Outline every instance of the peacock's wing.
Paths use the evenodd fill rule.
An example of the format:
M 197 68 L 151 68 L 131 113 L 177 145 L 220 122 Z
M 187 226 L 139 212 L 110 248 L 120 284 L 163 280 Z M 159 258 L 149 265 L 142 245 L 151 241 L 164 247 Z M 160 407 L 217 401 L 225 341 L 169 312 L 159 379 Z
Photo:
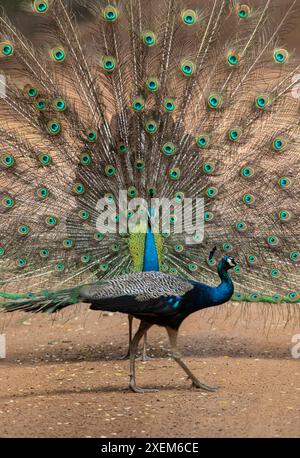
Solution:
M 182 296 L 194 288 L 193 284 L 187 280 L 160 272 L 142 272 L 129 274 L 115 278 L 104 280 L 97 284 L 83 286 L 80 290 L 80 298 L 87 302 L 92 303 L 92 309 L 116 311 L 132 314 L 145 314 L 168 315 L 176 313 L 180 310 Z
M 252 6 L 225 0 L 203 1 L 190 0 L 187 6 L 179 0 L 159 0 L 120 2 L 90 1 L 83 4 L 84 16 L 68 9 L 67 2 L 58 1 L 30 2 L 31 11 L 24 11 L 23 18 L 34 22 L 36 35 L 32 37 L 33 44 L 4 17 L 0 18 L 0 67 L 6 78 L 6 94 L 0 100 L 0 184 L 1 211 L 0 274 L 1 290 L 17 290 L 25 292 L 40 289 L 53 289 L 96 281 L 103 276 L 110 276 L 142 268 L 145 237 L 135 231 L 119 230 L 119 222 L 135 217 L 134 197 L 145 198 L 144 208 L 151 207 L 150 196 L 171 199 L 179 206 L 189 198 L 204 198 L 204 238 L 194 231 L 194 223 L 202 212 L 187 211 L 183 219 L 188 236 L 177 229 L 182 217 L 171 214 L 159 221 L 169 223 L 170 228 L 161 227 L 155 237 L 161 271 L 214 283 L 216 278 L 214 261 L 207 260 L 208 252 L 217 244 L 218 252 L 237 255 L 241 264 L 235 269 L 236 299 L 298 301 L 299 273 L 299 143 L 298 80 L 300 64 L 295 55 L 284 48 L 278 36 L 290 27 L 290 19 L 297 18 L 298 9 L 296 0 L 255 2 Z M 105 213 L 108 232 L 100 229 L 105 205 L 117 203 L 121 189 L 134 209 L 118 206 L 117 214 Z

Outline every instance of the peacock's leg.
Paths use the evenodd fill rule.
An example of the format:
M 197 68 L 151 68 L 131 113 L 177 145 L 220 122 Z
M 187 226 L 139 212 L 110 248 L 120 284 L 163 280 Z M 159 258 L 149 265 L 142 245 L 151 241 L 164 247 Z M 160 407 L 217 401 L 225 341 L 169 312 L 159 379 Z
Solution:
M 130 346 L 132 339 L 132 330 L 133 316 L 129 314 L 128 316 L 129 334 L 129 340 L 128 349 L 126 354 L 120 358 L 121 360 L 128 359 L 130 356 Z
M 153 392 L 158 390 L 150 389 L 143 389 L 137 386 L 136 383 L 135 364 L 136 354 L 139 342 L 145 333 L 152 325 L 148 323 L 141 321 L 139 328 L 131 342 L 130 347 L 130 375 L 129 388 L 136 393 Z
M 199 381 L 198 379 L 191 371 L 182 360 L 181 357 L 180 353 L 177 347 L 177 342 L 178 330 L 176 330 L 168 327 L 166 328 L 167 330 L 169 339 L 171 347 L 172 355 L 173 358 L 186 373 L 191 380 L 192 382 L 192 387 L 200 388 L 204 390 L 211 391 L 215 391 L 219 388 L 215 386 L 210 386 L 204 383 Z

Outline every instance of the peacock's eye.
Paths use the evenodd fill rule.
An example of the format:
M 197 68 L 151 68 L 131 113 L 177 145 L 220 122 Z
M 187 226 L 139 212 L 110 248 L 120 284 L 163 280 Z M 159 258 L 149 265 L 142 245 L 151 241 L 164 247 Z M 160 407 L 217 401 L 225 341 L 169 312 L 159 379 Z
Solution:
M 195 70 L 195 64 L 193 61 L 186 59 L 185 59 L 181 61 L 180 68 L 184 76 L 191 76 L 194 74 Z
M 110 73 L 114 71 L 116 67 L 117 63 L 116 59 L 112 56 L 108 55 L 110 56 L 103 56 L 101 60 L 101 65 L 104 70 L 108 73 Z
M 157 130 L 157 124 L 155 120 L 151 119 L 147 121 L 146 120 L 145 127 L 146 131 L 150 134 L 154 134 Z
M 62 112 L 66 110 L 67 106 L 65 101 L 62 98 L 58 98 L 53 101 L 52 105 L 55 110 Z
M 166 99 L 164 103 L 164 107 L 165 111 L 169 112 L 173 112 L 175 109 L 175 101 L 172 99 Z
M 297 262 L 300 258 L 300 255 L 298 251 L 292 251 L 290 254 L 290 258 L 293 262 Z
M 267 95 L 263 94 L 258 96 L 255 98 L 255 103 L 257 108 L 262 109 L 260 110 L 267 108 L 270 104 L 270 97 Z
M 164 144 L 162 148 L 163 153 L 168 156 L 174 155 L 176 152 L 176 147 L 174 143 L 172 142 L 168 142 Z
M 128 196 L 132 198 L 137 196 L 138 192 L 136 187 L 134 186 L 130 186 L 127 190 L 127 192 Z
M 232 249 L 232 247 L 230 243 L 224 243 L 223 245 L 223 249 L 226 251 L 231 251 Z
M 210 108 L 215 109 L 219 108 L 221 106 L 222 98 L 220 94 L 211 94 L 208 99 L 208 105 Z
M 88 263 L 90 260 L 90 256 L 88 255 L 85 255 L 81 256 L 81 262 L 86 263 Z
M 274 235 L 270 235 L 267 239 L 267 243 L 271 246 L 275 246 L 279 244 L 279 239 Z
M 143 170 L 145 167 L 145 162 L 142 160 L 138 160 L 135 162 L 135 166 L 136 170 Z
M 143 111 L 145 106 L 145 100 L 141 97 L 136 97 L 133 101 L 132 103 L 132 107 L 134 111 L 139 112 Z
M 154 92 L 156 92 L 159 88 L 159 82 L 158 78 L 152 77 L 150 77 L 145 81 L 146 87 L 149 91 Z
M 273 140 L 272 145 L 273 150 L 278 151 L 284 151 L 286 148 L 288 144 L 288 140 L 282 137 L 277 137 Z
M 115 22 L 117 19 L 119 15 L 119 12 L 117 8 L 111 5 L 107 5 L 102 11 L 102 15 L 105 20 L 109 22 Z
M 52 215 L 51 215 L 47 217 L 46 216 L 45 222 L 48 227 L 52 228 L 56 226 L 59 222 L 59 219 L 56 217 Z
M 244 167 L 241 171 L 242 176 L 246 178 L 249 178 L 253 176 L 254 174 L 254 169 L 251 167 L 245 166 L 247 167 Z
M 100 232 L 98 232 L 94 234 L 94 239 L 97 241 L 102 241 L 103 239 L 103 234 Z
M 87 220 L 89 217 L 90 216 L 88 211 L 84 210 L 81 210 L 79 213 L 79 217 L 84 220 Z
M 84 152 L 81 154 L 80 161 L 83 166 L 88 166 L 91 162 L 91 157 L 89 153 L 88 152 Z
M 58 272 L 63 272 L 65 267 L 64 268 L 64 264 L 61 262 L 57 263 L 55 266 L 55 270 Z
M 256 263 L 257 259 L 255 255 L 249 255 L 248 257 L 248 261 L 251 265 L 252 264 Z
M 247 204 L 253 204 L 255 201 L 255 197 L 251 194 L 245 194 L 243 197 L 243 202 Z
M 38 94 L 38 92 L 36 88 L 34 87 L 28 87 L 27 85 L 26 90 L 26 92 L 28 96 L 28 97 L 33 98 L 37 96 Z
M 125 144 L 124 143 L 120 143 L 118 147 L 119 152 L 121 153 L 125 153 L 127 152 L 127 148 Z
M 15 199 L 13 197 L 9 196 L 5 196 L 2 200 L 1 202 L 2 204 L 5 208 L 10 209 L 13 207 L 14 207 L 15 203 Z
M 169 172 L 169 175 L 170 179 L 175 181 L 179 180 L 181 173 L 180 174 L 180 169 L 178 168 L 171 168 Z
M 147 32 L 143 32 L 141 36 L 142 38 L 142 40 L 145 45 L 150 47 L 156 45 L 157 43 L 157 34 L 151 31 L 145 31 Z
M 73 247 L 74 243 L 71 239 L 67 239 L 63 240 L 63 247 L 66 249 L 71 249 Z
M 50 154 L 46 153 L 42 153 L 38 155 L 38 158 L 41 164 L 47 166 L 51 164 L 52 162 L 52 158 Z
M 242 132 L 241 133 L 241 129 L 237 128 L 232 128 L 234 129 L 229 130 L 228 135 L 229 140 L 235 142 L 239 140 Z
M 279 186 L 283 188 L 289 188 L 291 184 L 291 180 L 289 178 L 285 177 L 281 177 L 278 181 Z
M 43 258 L 48 258 L 49 256 L 49 250 L 46 248 L 42 249 L 39 252 L 40 257 Z
M 28 225 L 24 224 L 23 224 L 19 226 L 18 231 L 21 236 L 25 236 L 29 234 L 30 230 L 30 227 Z
M 237 4 L 236 7 L 236 12 L 237 16 L 241 19 L 246 19 L 250 16 L 251 12 L 251 9 L 249 5 L 245 4 Z
M 271 272 L 271 276 L 274 277 L 279 277 L 280 275 L 280 274 L 279 270 L 275 268 L 276 269 L 272 269 Z
M 14 47 L 12 43 L 8 42 L 0 42 L 0 57 L 8 57 L 13 55 L 14 51 Z
M 206 193 L 208 197 L 215 197 L 218 193 L 218 189 L 215 187 L 209 187 L 208 189 L 207 187 Z
M 48 132 L 52 135 L 58 135 L 61 131 L 61 123 L 59 121 L 55 120 L 52 120 L 47 123 L 47 128 Z
M 208 148 L 208 147 L 210 143 L 210 137 L 209 135 L 205 133 L 201 133 L 198 137 L 196 142 L 198 147 L 202 149 Z
M 182 192 L 177 192 L 174 197 L 175 197 L 176 202 L 183 202 L 185 197 L 185 194 Z
M 37 12 L 38 13 L 43 13 L 47 12 L 49 6 L 48 1 L 46 1 L 34 0 L 32 4 L 33 11 Z
M 287 50 L 280 48 L 282 49 L 275 49 L 273 53 L 273 57 L 276 63 L 282 64 L 286 62 L 288 60 L 289 56 L 289 54 Z
M 231 67 L 236 67 L 239 62 L 239 54 L 232 50 L 228 52 L 227 57 L 227 62 L 230 66 Z
M 209 174 L 214 172 L 215 168 L 214 164 L 210 163 L 204 163 L 203 168 L 204 173 Z
M 291 219 L 291 215 L 290 212 L 284 209 L 280 211 L 278 215 L 280 220 L 283 222 L 286 222 L 290 220 Z
M 25 267 L 27 263 L 26 259 L 24 258 L 19 258 L 17 261 L 17 266 L 21 268 Z
M 15 159 L 13 155 L 11 154 L 4 154 L 0 156 L 1 163 L 7 168 L 12 167 L 15 163 Z
M 47 107 L 46 101 L 43 99 L 41 99 L 37 101 L 36 104 L 36 108 L 40 111 L 44 111 Z
M 213 220 L 214 216 L 212 212 L 205 212 L 204 214 L 204 218 L 205 222 L 209 222 Z
M 66 56 L 65 50 L 61 47 L 56 47 L 50 50 L 50 56 L 53 61 L 59 63 L 64 61 Z
M 116 172 L 116 168 L 112 165 L 111 166 L 110 164 L 105 166 L 105 175 L 109 177 L 110 177 L 114 176 Z
M 194 25 L 197 21 L 197 15 L 195 11 L 191 9 L 185 9 L 181 11 L 180 16 L 183 23 L 188 26 Z
M 75 183 L 73 187 L 73 190 L 75 194 L 80 195 L 84 194 L 85 190 L 84 184 L 80 182 L 76 183 Z
M 247 225 L 244 221 L 240 221 L 236 223 L 236 229 L 240 232 L 242 232 L 246 230 L 247 229 Z

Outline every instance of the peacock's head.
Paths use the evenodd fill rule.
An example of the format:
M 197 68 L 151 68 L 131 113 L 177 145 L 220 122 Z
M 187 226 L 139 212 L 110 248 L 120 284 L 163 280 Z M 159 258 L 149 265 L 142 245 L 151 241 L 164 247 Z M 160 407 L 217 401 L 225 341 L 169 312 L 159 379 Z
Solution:
M 235 267 L 238 264 L 232 256 L 224 256 L 221 261 L 222 267 L 226 270 L 228 270 Z

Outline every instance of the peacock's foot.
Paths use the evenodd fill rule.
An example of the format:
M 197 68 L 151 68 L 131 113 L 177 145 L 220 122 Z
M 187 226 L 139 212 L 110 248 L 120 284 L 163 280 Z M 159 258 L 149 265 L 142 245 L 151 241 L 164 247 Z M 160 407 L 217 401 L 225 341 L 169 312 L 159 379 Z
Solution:
M 150 389 L 142 388 L 138 387 L 135 383 L 131 382 L 130 381 L 129 386 L 130 390 L 136 393 L 142 393 L 140 394 L 147 393 L 157 392 L 160 390 L 154 389 Z
M 130 352 L 126 352 L 128 353 L 124 355 L 119 358 L 119 360 L 126 360 L 130 358 Z
M 135 359 L 138 361 L 147 362 L 147 361 L 151 361 L 156 358 L 151 357 L 146 354 L 143 354 Z
M 217 386 L 211 386 L 201 382 L 197 379 L 193 379 L 195 380 L 192 380 L 191 388 L 194 389 L 194 388 L 198 389 L 202 389 L 206 391 L 214 392 L 218 390 L 219 387 Z

